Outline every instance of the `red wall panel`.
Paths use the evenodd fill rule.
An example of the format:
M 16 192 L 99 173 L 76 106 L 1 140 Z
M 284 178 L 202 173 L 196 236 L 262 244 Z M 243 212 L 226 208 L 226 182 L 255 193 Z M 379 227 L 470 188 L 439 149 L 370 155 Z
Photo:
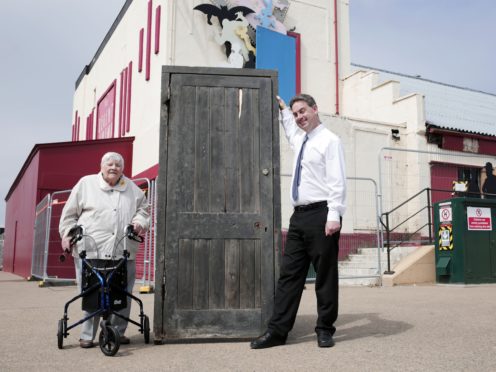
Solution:
M 444 149 L 456 151 L 463 151 L 463 137 L 452 136 L 444 135 L 442 139 L 442 148 Z
M 32 158 L 16 188 L 10 195 L 6 201 L 5 236 L 3 258 L 3 270 L 7 272 L 11 272 L 27 278 L 31 273 L 31 264 L 35 213 L 34 213 L 37 202 L 37 194 L 40 158 L 38 153 Z M 32 197 L 25 197 L 28 195 Z
M 146 45 L 146 63 L 145 78 L 147 82 L 150 78 L 151 54 L 151 43 L 152 21 L 152 0 L 149 0 L 148 4 L 147 23 L 147 33 L 146 38 L 147 36 Z
M 46 194 L 56 191 L 70 189 L 82 176 L 99 172 L 101 158 L 105 152 L 112 151 L 119 152 L 125 160 L 125 174 L 132 176 L 133 137 L 127 137 L 118 140 L 114 139 L 95 141 L 68 142 L 36 145 L 29 156 L 6 197 L 6 218 L 4 250 L 4 270 L 28 278 L 31 274 L 31 268 L 35 214 L 36 206 Z M 52 248 L 48 257 L 50 265 L 56 265 L 61 270 L 50 268 L 50 275 L 58 275 L 63 278 L 68 267 L 61 267 L 56 259 L 60 253 L 58 249 Z M 50 242 L 50 247 L 56 247 L 60 245 L 56 231 L 58 227 L 58 219 L 52 226 L 54 241 Z
M 431 188 L 439 190 L 452 190 L 453 185 L 452 182 L 458 179 L 458 169 L 457 165 L 452 164 L 438 163 L 431 163 Z M 432 203 L 451 198 L 451 191 L 444 192 L 442 191 L 432 191 L 431 199 Z
M 154 50 L 155 54 L 159 54 L 160 40 L 160 33 L 161 13 L 161 6 L 156 7 L 155 16 L 155 46 Z
M 479 152 L 480 154 L 491 155 L 496 156 L 496 141 L 492 140 L 484 140 L 480 139 L 479 142 Z

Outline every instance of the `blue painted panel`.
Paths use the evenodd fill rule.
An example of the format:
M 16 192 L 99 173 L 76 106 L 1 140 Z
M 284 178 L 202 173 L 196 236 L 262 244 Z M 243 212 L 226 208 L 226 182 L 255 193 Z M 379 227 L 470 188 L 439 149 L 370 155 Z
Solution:
M 287 104 L 296 93 L 296 40 L 292 37 L 261 27 L 257 27 L 256 36 L 256 68 L 263 69 L 273 69 L 278 71 L 279 83 L 279 94 Z

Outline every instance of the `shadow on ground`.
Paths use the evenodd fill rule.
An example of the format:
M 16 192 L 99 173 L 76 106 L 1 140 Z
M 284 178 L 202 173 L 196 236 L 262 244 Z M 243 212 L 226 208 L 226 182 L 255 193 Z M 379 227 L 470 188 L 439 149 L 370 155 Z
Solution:
M 368 337 L 387 337 L 408 331 L 414 326 L 406 322 L 381 318 L 379 314 L 375 313 L 364 313 L 362 314 L 340 314 L 336 323 L 337 330 L 334 337 L 336 341 L 343 342 Z M 306 342 L 311 340 L 315 340 L 315 334 L 314 329 L 316 321 L 316 316 L 312 315 L 299 315 L 294 328 L 289 337 L 292 343 Z

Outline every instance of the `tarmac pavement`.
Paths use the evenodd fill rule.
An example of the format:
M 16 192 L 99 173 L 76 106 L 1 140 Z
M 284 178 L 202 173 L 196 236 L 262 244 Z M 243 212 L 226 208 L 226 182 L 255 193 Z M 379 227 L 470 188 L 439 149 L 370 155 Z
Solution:
M 76 294 L 76 286 L 38 287 L 37 282 L 29 282 L 18 276 L 0 271 L 0 371 L 101 371 L 105 370 L 126 371 L 496 371 L 496 285 L 440 285 L 377 287 L 340 287 L 340 313 L 335 336 L 336 346 L 328 349 L 318 348 L 314 331 L 316 305 L 313 285 L 308 285 L 303 296 L 295 328 L 289 335 L 287 345 L 263 350 L 250 350 L 248 342 L 230 342 L 190 343 L 156 345 L 152 342 L 146 346 L 136 326 L 130 325 L 127 334 L 131 339 L 131 345 L 122 345 L 115 357 L 105 357 L 98 347 L 82 350 L 78 345 L 79 327 L 71 331 L 61 351 L 57 347 L 57 322 L 62 317 L 65 302 Z M 153 324 L 153 294 L 137 294 L 144 301 L 145 311 Z M 72 321 L 81 316 L 78 309 L 68 313 Z M 133 306 L 132 317 L 137 318 L 137 306 Z

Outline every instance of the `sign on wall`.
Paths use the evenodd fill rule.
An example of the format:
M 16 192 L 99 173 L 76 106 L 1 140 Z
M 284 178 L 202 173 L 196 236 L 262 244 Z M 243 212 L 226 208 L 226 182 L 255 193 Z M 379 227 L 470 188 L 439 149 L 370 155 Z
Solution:
M 492 231 L 492 225 L 491 210 L 490 208 L 474 207 L 467 207 L 467 222 L 468 230 L 485 231 Z
M 295 38 L 278 33 L 262 27 L 258 27 L 256 37 L 257 43 L 257 50 L 256 69 L 273 69 L 278 71 L 279 95 L 287 104 L 296 93 L 296 42 Z
M 115 80 L 100 99 L 97 105 L 97 123 L 96 138 L 98 139 L 113 138 L 115 112 L 116 84 Z
M 450 222 L 452 221 L 452 214 L 451 203 L 441 203 L 439 206 L 439 219 L 441 223 Z
M 450 224 L 442 224 L 444 225 L 440 225 L 438 233 L 439 242 L 438 246 L 440 251 L 443 250 L 453 250 L 453 242 L 452 225 Z

